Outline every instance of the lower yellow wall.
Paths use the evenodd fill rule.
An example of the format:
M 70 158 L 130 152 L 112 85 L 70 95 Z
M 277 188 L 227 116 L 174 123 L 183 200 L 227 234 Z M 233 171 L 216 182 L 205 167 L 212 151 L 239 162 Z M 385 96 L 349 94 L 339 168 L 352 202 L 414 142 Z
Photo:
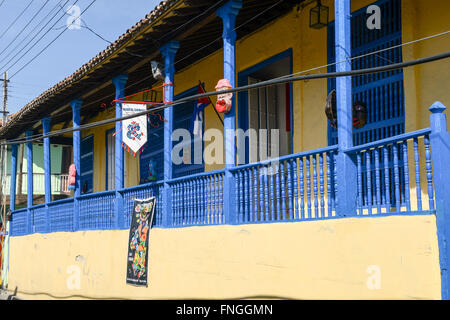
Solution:
M 332 298 L 355 299 L 441 299 L 440 273 L 435 215 L 401 217 L 354 218 L 304 222 L 251 225 L 196 227 L 173 229 L 152 229 L 150 236 L 149 267 L 149 288 L 142 288 L 125 285 L 128 231 L 91 231 L 72 233 L 37 234 L 28 236 L 11 238 L 9 290 L 17 288 L 19 296 L 27 299 L 46 298 L 210 298 L 214 299 L 268 296 L 284 298 L 305 299 Z M 81 273 L 80 290 L 69 290 L 66 285 L 71 268 L 78 268 Z M 380 290 L 370 290 L 367 285 L 371 270 L 380 270 Z

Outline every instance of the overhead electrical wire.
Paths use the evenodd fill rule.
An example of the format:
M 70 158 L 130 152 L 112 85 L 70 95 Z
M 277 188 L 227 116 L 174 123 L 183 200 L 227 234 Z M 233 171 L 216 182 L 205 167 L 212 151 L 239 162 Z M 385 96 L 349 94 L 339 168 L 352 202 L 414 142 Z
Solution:
M 450 51 L 444 53 L 408 61 L 377 67 L 340 72 L 336 72 L 298 76 L 276 79 L 272 79 L 253 84 L 217 92 L 217 91 L 210 92 L 189 96 L 164 105 L 152 108 L 145 111 L 122 117 L 103 120 L 83 125 L 76 128 L 69 128 L 50 132 L 47 134 L 32 138 L 23 138 L 20 140 L 8 140 L 1 143 L 0 145 L 7 145 L 18 144 L 36 141 L 55 136 L 76 131 L 79 131 L 91 128 L 105 125 L 116 122 L 134 118 L 173 106 L 203 98 L 220 94 L 233 93 L 270 86 L 298 81 L 344 77 L 378 73 L 401 69 L 413 66 L 432 62 L 444 59 L 450 58 Z
M 25 68 L 39 56 L 49 47 L 66 31 L 68 30 L 67 28 L 63 30 L 48 44 L 38 53 L 30 60 L 12 75 L 9 79 L 11 79 L 15 76 Z M 97 0 L 93 0 L 80 14 L 79 16 L 80 16 L 88 10 Z M 80 0 L 76 0 L 74 4 L 78 2 Z
M 0 36 L 0 40 L 9 30 L 18 20 L 25 12 L 31 5 L 33 1 L 34 0 L 30 0 L 29 4 L 23 9 L 23 10 L 13 21 L 7 28 Z
M 61 20 L 64 16 L 64 13 L 39 39 L 23 54 L 11 65 L 7 67 L 8 70 L 12 68 L 14 66 L 33 48 L 48 34 L 53 26 Z M 53 16 L 38 32 L 30 41 L 30 42 L 34 40 L 37 36 L 53 19 L 58 13 L 61 10 L 58 10 Z M 4 69 L 18 54 L 27 48 L 28 44 L 28 42 L 18 53 L 9 60 L 4 65 L 0 67 L 0 69 Z M 67 1 L 63 4 L 65 5 L 70 0 L 65 0 Z M 78 2 L 80 0 L 76 0 L 74 4 Z
M 46 0 L 46 1 L 40 8 L 33 16 L 17 35 L 14 38 L 0 53 L 0 55 L 8 49 L 11 45 L 22 33 L 31 23 L 42 10 L 47 4 L 50 0 Z
M 37 24 L 11 51 L 5 56 L 1 59 L 0 58 L 0 63 L 2 62 L 12 54 L 18 47 L 24 43 L 33 32 L 35 32 L 35 29 L 43 23 L 47 18 L 47 17 L 51 15 L 55 9 L 58 9 L 58 5 L 65 0 L 60 0 L 60 2 L 51 9 L 44 18 L 40 20 Z M 34 37 L 21 49 L 15 54 L 17 55 L 24 50 L 29 43 L 46 27 L 44 25 L 44 27 L 40 29 Z M 60 10 L 60 8 L 55 15 L 48 21 L 46 25 L 53 19 Z M 68 1 L 70 0 L 66 0 L 66 4 Z

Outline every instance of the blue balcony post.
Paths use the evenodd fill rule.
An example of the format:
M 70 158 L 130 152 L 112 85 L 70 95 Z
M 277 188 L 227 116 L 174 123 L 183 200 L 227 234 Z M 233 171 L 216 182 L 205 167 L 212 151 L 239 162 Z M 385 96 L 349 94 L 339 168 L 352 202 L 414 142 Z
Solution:
M 114 224 L 115 229 L 122 229 L 125 224 L 124 220 L 124 216 L 123 194 L 117 190 L 124 189 L 124 150 L 122 146 L 122 122 L 118 121 L 115 125 L 115 132 L 117 133 L 115 136 L 115 184 L 116 196 L 114 204 L 115 213 L 115 217 Z M 115 86 L 115 99 L 119 99 L 124 97 L 125 93 L 125 86 L 128 79 L 128 75 L 120 75 L 113 78 L 112 81 Z M 122 103 L 116 103 L 116 118 L 122 117 Z
M 432 133 L 430 135 L 435 192 L 437 228 L 439 249 L 439 257 L 441 269 L 441 289 L 442 299 L 446 300 L 450 299 L 450 280 L 448 276 L 448 268 L 450 265 L 450 247 L 448 244 L 450 240 L 450 171 L 448 164 L 450 157 L 450 136 L 447 130 L 446 116 L 443 112 L 447 109 L 441 102 L 436 102 L 428 109 L 431 111 L 430 120 Z
M 337 171 L 336 210 L 337 216 L 351 216 L 356 215 L 357 201 L 357 169 L 355 156 L 346 154 L 345 150 L 353 146 L 352 102 L 352 88 L 351 77 L 338 77 L 336 81 L 338 132 L 338 142 L 339 152 L 336 158 Z M 335 45 L 336 61 L 343 61 L 351 57 L 351 21 L 350 0 L 335 0 Z M 342 72 L 351 70 L 351 64 L 349 59 L 346 62 L 337 64 L 337 72 Z
M 15 210 L 16 190 L 16 185 L 17 165 L 17 154 L 18 146 L 15 144 L 12 145 L 11 160 L 11 170 L 10 175 L 11 173 L 10 184 L 10 210 L 13 211 Z
M 44 175 L 45 195 L 46 217 L 46 231 L 50 233 L 50 221 L 48 205 L 51 201 L 51 172 L 50 139 L 51 138 L 47 137 L 43 139 L 44 141 Z M 42 119 L 43 132 L 44 136 L 50 132 L 50 120 L 49 116 Z
M 172 226 L 172 219 L 173 215 L 172 204 L 172 191 L 168 181 L 173 178 L 172 167 L 172 141 L 171 137 L 173 130 L 173 107 L 164 108 L 164 117 L 167 122 L 164 123 L 164 176 L 163 207 L 163 219 L 162 224 L 165 228 Z M 176 53 L 179 48 L 179 41 L 171 41 L 160 48 L 160 52 L 164 59 L 164 63 L 165 77 L 164 81 L 166 84 L 171 83 L 173 84 L 164 86 L 164 95 L 166 101 L 173 101 L 174 93 L 174 86 L 173 86 L 175 70 L 174 62 Z
M 76 170 L 75 188 L 74 192 L 73 213 L 73 231 L 79 230 L 79 218 L 80 214 L 79 203 L 78 197 L 79 198 L 81 194 L 81 131 L 73 131 L 73 162 L 75 166 Z M 80 112 L 82 103 L 82 99 L 73 100 L 69 103 L 72 108 L 72 113 L 73 129 L 77 129 L 80 125 Z
M 236 118 L 235 93 L 233 99 L 233 103 L 230 112 L 224 116 L 225 152 L 225 166 L 224 187 L 223 194 L 225 223 L 230 224 L 237 224 L 236 200 L 235 178 L 230 169 L 235 166 L 236 152 L 235 131 L 236 133 Z M 235 47 L 236 37 L 235 26 L 236 18 L 242 5 L 242 0 L 231 0 L 217 10 L 217 15 L 222 19 L 223 25 L 223 31 L 222 36 L 223 40 L 224 62 L 224 78 L 229 80 L 232 87 L 235 87 L 235 80 L 236 76 L 235 65 Z
M 33 206 L 33 142 L 26 142 L 27 154 L 27 209 L 28 207 L 27 216 L 27 233 L 29 234 L 33 232 L 33 228 L 32 215 L 31 207 Z M 26 135 L 27 139 L 33 135 L 33 130 L 27 130 Z

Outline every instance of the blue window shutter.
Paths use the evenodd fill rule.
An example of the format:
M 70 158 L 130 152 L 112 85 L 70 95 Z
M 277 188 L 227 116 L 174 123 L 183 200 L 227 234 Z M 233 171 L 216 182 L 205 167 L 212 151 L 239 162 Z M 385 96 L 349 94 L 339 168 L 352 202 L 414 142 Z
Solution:
M 190 131 L 191 121 L 193 113 L 196 103 L 196 101 L 191 101 L 183 104 L 177 105 L 174 110 L 174 130 L 179 129 L 185 129 Z M 202 164 L 194 164 L 194 137 L 191 131 L 190 133 L 191 137 L 190 152 L 191 150 L 191 164 L 184 164 L 184 163 L 177 165 L 173 164 L 173 177 L 176 178 L 188 175 L 204 172 L 203 154 L 202 157 Z M 175 100 L 182 98 L 186 96 L 193 95 L 197 93 L 198 87 L 196 86 L 176 96 Z M 205 110 L 204 112 L 203 117 L 205 121 Z M 173 146 L 174 145 L 180 142 L 174 142 Z M 202 152 L 203 150 L 203 143 L 202 145 Z
M 81 162 L 80 167 L 81 171 L 80 180 L 81 193 L 83 193 L 84 187 L 87 183 L 87 187 L 85 193 L 93 193 L 93 151 L 94 143 L 93 134 L 82 139 L 81 144 Z
M 162 109 L 152 114 L 148 118 L 147 129 L 148 133 L 147 142 L 144 146 L 144 148 L 140 155 L 140 184 L 152 181 L 163 180 L 164 170 L 164 123 L 160 120 L 164 118 Z
M 358 145 L 404 133 L 405 126 L 403 72 L 401 69 L 393 71 L 352 77 L 353 101 L 361 101 L 366 103 L 368 108 L 368 120 L 366 126 L 360 129 L 354 129 L 353 139 L 354 145 Z M 352 13 L 352 57 L 363 55 L 375 51 L 401 44 L 401 0 L 381 0 L 373 4 L 381 8 L 382 21 L 380 30 L 369 30 L 366 25 L 368 16 L 366 7 Z M 402 49 L 400 47 L 377 54 L 352 60 L 352 69 L 361 69 L 381 66 L 402 61 Z M 329 24 L 327 37 L 328 47 L 328 64 L 335 63 L 334 32 L 334 21 Z M 328 125 L 328 145 L 337 145 L 337 130 Z M 336 88 L 335 79 L 328 79 L 328 92 Z M 328 73 L 336 70 L 335 66 L 328 66 Z

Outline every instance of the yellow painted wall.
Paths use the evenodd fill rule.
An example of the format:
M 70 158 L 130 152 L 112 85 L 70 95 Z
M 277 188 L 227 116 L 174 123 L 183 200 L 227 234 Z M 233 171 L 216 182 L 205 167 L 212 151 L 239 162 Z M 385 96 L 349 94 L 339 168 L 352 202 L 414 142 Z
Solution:
M 324 221 L 231 226 L 194 227 L 175 229 L 152 229 L 150 236 L 149 267 L 149 288 L 142 288 L 125 285 L 128 231 L 92 231 L 69 233 L 38 234 L 11 238 L 10 271 L 9 289 L 17 289 L 18 295 L 27 299 L 44 298 L 148 298 L 153 299 L 184 298 L 237 298 L 266 296 L 300 299 L 338 298 L 349 299 L 440 299 L 440 275 L 435 215 L 421 216 L 337 219 Z M 373 273 L 373 265 L 380 270 L 380 289 L 371 291 L 366 284 Z M 66 283 L 78 266 L 80 273 L 80 289 L 68 290 Z
M 450 106 L 450 92 L 449 88 L 450 78 L 450 63 L 448 59 L 421 65 L 405 69 L 404 73 L 405 81 L 406 128 L 407 132 L 418 128 L 429 127 L 429 113 L 428 108 L 436 101 L 440 101 L 449 108 Z M 446 0 L 435 0 L 431 1 L 402 1 L 402 14 L 403 42 L 407 42 L 441 33 L 449 30 L 450 12 L 450 2 Z M 445 52 L 450 51 L 450 34 L 435 38 L 404 47 L 403 52 L 403 56 L 405 61 L 438 54 Z M 450 124 L 450 119 L 448 118 L 446 123 Z

